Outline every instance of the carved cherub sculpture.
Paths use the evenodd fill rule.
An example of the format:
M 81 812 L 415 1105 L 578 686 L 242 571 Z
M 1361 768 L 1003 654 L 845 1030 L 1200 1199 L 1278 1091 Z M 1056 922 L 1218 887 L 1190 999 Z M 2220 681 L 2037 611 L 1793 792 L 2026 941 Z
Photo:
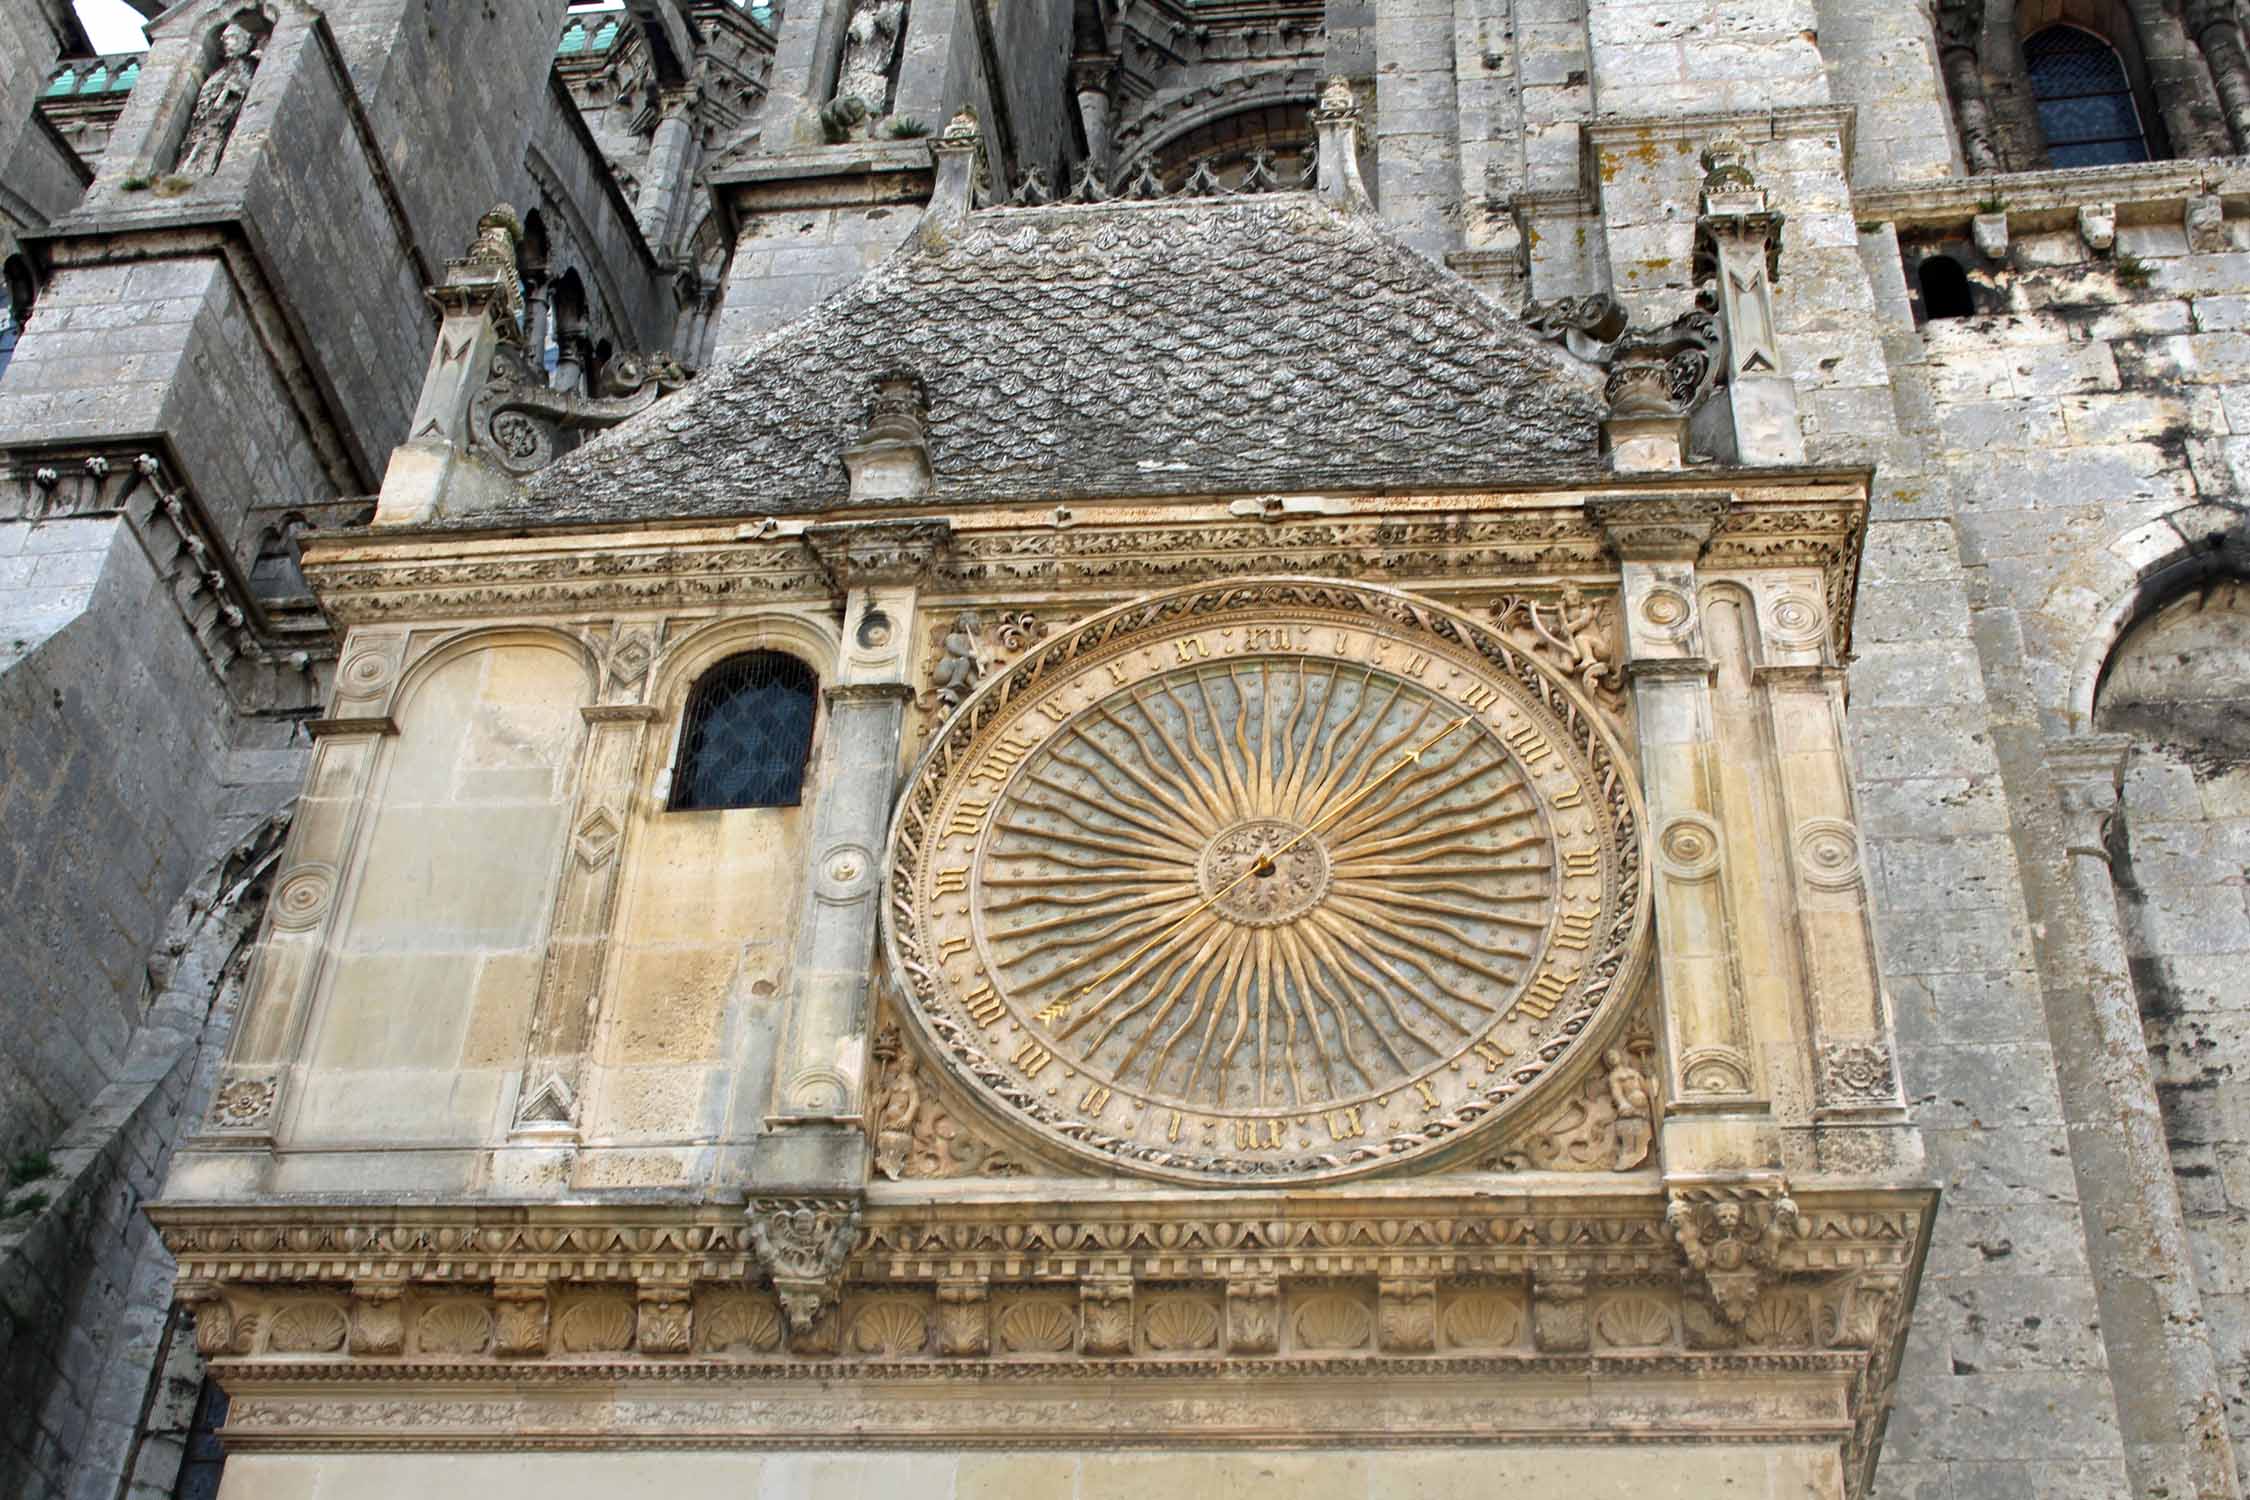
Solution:
M 254 34 L 238 23 L 230 23 L 220 32 L 221 62 L 199 87 L 175 170 L 185 176 L 209 175 L 219 164 L 245 100 L 259 60 Z
M 1611 1048 L 1604 1055 L 1611 1098 L 1617 1113 L 1615 1126 L 1617 1150 L 1613 1168 L 1619 1171 L 1632 1170 L 1647 1159 L 1653 1140 L 1653 1104 L 1648 1079 L 1621 1049 Z

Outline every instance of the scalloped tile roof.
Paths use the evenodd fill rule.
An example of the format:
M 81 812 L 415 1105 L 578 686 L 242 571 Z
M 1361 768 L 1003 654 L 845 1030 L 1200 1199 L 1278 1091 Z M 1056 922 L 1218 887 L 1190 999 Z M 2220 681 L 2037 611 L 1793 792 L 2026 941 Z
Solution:
M 925 381 L 938 502 L 1319 489 L 1436 487 L 1596 475 L 1600 378 L 1511 320 L 1456 277 L 1413 252 L 1373 215 L 1342 212 L 1311 193 L 1261 197 L 996 210 L 977 213 L 951 243 L 932 249 L 917 234 L 886 264 L 690 387 L 533 476 L 525 500 L 487 519 L 507 524 L 780 514 L 838 507 L 848 496 L 841 451 L 861 429 L 875 373 L 904 366 Z

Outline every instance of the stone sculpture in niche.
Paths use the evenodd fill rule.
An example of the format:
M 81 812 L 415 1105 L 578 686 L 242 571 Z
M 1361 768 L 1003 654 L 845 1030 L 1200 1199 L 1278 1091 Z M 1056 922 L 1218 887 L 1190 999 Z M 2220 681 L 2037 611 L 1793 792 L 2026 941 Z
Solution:
M 962 1126 L 924 1078 L 895 1023 L 882 1028 L 872 1048 L 878 1067 L 876 1103 L 870 1128 L 876 1169 L 888 1180 L 969 1176 L 1014 1176 L 1023 1169 L 1016 1162 Z
M 858 126 L 889 113 L 891 74 L 905 26 L 907 7 L 905 0 L 857 0 L 847 27 L 836 89 L 829 105 L 821 112 L 825 133 L 833 143 L 847 139 Z
M 216 170 L 235 126 L 260 59 L 253 34 L 238 23 L 229 23 L 220 34 L 222 61 L 199 88 L 175 171 L 182 176 L 207 176 Z

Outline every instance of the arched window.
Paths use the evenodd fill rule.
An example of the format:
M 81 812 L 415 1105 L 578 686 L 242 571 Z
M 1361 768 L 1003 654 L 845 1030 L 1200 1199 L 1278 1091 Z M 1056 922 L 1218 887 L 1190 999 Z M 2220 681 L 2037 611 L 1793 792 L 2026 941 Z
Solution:
M 709 671 L 696 685 L 688 700 L 671 805 L 676 810 L 793 806 L 799 802 L 813 727 L 819 682 L 811 669 L 795 658 L 779 652 L 759 651 L 728 658 Z
M 2064 23 L 2042 28 L 2023 43 L 2028 80 L 2037 103 L 2038 119 L 2053 167 L 2074 167 L 2142 162 L 2151 159 L 2148 139 L 2124 64 L 2117 50 L 2096 34 Z
M 1919 263 L 1917 276 L 1925 320 L 1972 317 L 1975 313 L 1975 305 L 1966 273 L 1958 261 L 1947 255 L 1934 253 L 1925 256 Z

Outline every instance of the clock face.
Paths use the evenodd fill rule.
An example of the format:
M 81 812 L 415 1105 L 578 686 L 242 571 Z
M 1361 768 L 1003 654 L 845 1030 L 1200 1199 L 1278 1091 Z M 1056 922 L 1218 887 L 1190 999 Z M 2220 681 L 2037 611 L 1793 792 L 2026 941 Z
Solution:
M 948 722 L 910 787 L 892 837 L 893 953 L 916 1021 L 986 1098 L 1050 1141 L 1117 1166 L 1193 1181 L 1300 1180 L 1369 1170 L 1447 1145 L 1470 1125 L 1506 1108 L 1566 1052 L 1631 970 L 1645 932 L 1636 801 L 1613 745 L 1567 687 L 1466 619 L 1377 590 L 1306 582 L 1169 594 L 1095 618 L 1025 658 Z

